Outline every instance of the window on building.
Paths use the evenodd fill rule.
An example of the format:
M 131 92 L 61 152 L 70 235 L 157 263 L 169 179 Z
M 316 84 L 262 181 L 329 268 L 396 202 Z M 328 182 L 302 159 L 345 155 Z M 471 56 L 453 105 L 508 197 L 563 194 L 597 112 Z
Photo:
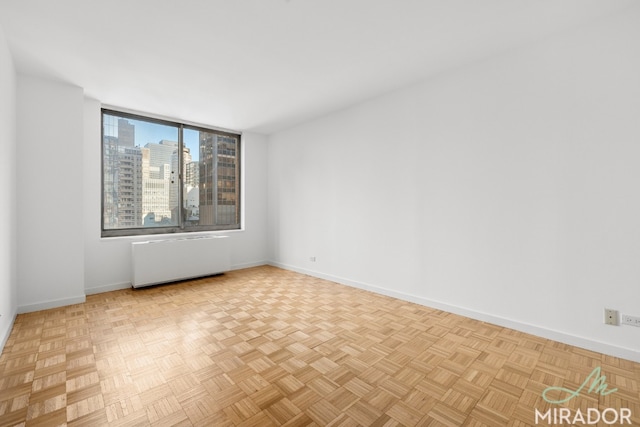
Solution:
M 183 232 L 240 229 L 240 134 L 150 118 L 112 110 L 102 109 L 102 237 Z

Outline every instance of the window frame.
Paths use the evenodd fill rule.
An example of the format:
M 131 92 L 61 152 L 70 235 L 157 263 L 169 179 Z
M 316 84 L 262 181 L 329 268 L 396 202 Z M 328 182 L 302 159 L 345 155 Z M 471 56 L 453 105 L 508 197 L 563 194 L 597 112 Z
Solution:
M 243 195 L 242 186 L 243 143 L 242 132 L 182 121 L 173 120 L 144 113 L 136 112 L 103 106 L 101 110 L 100 150 L 101 156 L 101 208 L 100 212 L 101 238 L 142 236 L 168 234 L 195 233 L 242 230 L 243 219 L 242 202 Z M 178 211 L 178 221 L 177 225 L 146 227 L 142 226 L 138 227 L 105 229 L 105 115 L 111 115 L 120 118 L 142 121 L 178 128 L 178 165 L 181 165 L 178 175 L 178 198 L 181 207 Z M 192 225 L 186 226 L 183 216 L 184 201 L 184 183 L 185 179 L 183 166 L 184 148 L 183 134 L 186 129 L 202 132 L 207 132 L 237 139 L 235 156 L 236 160 L 235 170 L 236 174 L 237 208 L 237 223 L 216 225 Z M 217 201 L 217 185 L 213 196 Z

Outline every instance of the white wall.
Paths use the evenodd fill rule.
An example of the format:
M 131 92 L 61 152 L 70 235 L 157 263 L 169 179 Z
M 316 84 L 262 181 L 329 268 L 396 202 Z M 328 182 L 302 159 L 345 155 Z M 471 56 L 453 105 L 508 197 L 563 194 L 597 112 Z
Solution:
M 101 192 L 101 179 L 100 102 L 86 98 L 84 105 L 84 134 L 85 146 L 83 168 L 84 219 L 84 237 L 85 259 L 84 278 L 86 294 L 90 294 L 130 287 L 131 261 L 130 242 L 162 238 L 167 236 L 112 238 L 104 239 L 100 238 Z M 231 263 L 233 269 L 243 268 L 265 264 L 267 259 L 266 201 L 267 191 L 267 142 L 265 136 L 251 133 L 244 133 L 242 143 L 243 156 L 242 181 L 244 196 L 244 230 L 222 233 L 229 236 L 231 249 Z
M 83 115 L 83 90 L 77 87 L 18 74 L 17 95 L 17 235 L 18 299 L 19 313 L 76 303 L 84 301 L 84 260 L 82 232 L 83 228 L 83 166 L 83 135 L 82 131 Z
M 0 94 L 0 153 L 0 213 L 0 354 L 9 335 L 15 317 L 17 313 L 16 242 L 16 170 L 15 166 L 16 160 L 16 75 L 11 55 L 7 46 L 2 29 L 0 27 Z
M 100 217 L 101 213 L 100 188 L 101 153 L 100 148 L 100 102 L 84 97 L 82 89 L 33 77 L 18 76 L 18 138 L 20 145 L 18 152 L 18 205 L 20 216 L 18 230 L 19 312 L 26 312 L 84 301 L 83 295 L 130 287 L 130 242 L 137 240 L 149 240 L 145 237 L 101 239 L 100 234 Z M 267 187 L 267 145 L 265 136 L 246 132 L 243 136 L 243 181 L 245 222 L 243 231 L 223 233 L 230 237 L 232 268 L 236 269 L 265 264 L 267 257 L 266 205 Z
M 640 362 L 640 328 L 603 325 L 604 306 L 640 316 L 640 96 L 640 24 L 640 8 L 622 15 L 423 82 L 424 83 L 279 133 L 269 136 L 269 257 L 273 264 L 437 307 Z

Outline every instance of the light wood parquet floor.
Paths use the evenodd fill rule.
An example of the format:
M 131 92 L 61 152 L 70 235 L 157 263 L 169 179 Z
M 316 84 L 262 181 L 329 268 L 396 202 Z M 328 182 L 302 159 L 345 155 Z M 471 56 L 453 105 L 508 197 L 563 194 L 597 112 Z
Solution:
M 595 367 L 601 367 L 607 383 L 619 390 L 606 396 L 585 392 L 562 406 L 570 408 L 630 408 L 633 425 L 640 425 L 640 364 L 599 354 L 463 317 L 284 270 L 266 266 L 231 272 L 220 276 L 137 290 L 130 289 L 88 296 L 86 303 L 18 316 L 0 360 L 0 425 L 93 426 L 181 425 L 188 426 L 526 426 L 535 425 L 534 408 L 544 412 L 552 406 L 540 396 L 547 386 L 562 386 L 576 390 Z

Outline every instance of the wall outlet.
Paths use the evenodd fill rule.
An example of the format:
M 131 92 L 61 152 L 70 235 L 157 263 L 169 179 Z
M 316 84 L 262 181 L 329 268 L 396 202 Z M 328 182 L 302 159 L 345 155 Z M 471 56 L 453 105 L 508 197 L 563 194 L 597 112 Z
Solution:
M 633 316 L 629 315 L 625 315 L 623 314 L 621 318 L 621 322 L 622 324 L 640 327 L 640 317 Z
M 619 325 L 618 320 L 619 314 L 617 310 L 609 309 L 605 308 L 604 313 L 604 323 L 608 325 Z
M 308 259 L 312 262 L 316 262 L 316 257 L 314 256 L 312 256 Z

